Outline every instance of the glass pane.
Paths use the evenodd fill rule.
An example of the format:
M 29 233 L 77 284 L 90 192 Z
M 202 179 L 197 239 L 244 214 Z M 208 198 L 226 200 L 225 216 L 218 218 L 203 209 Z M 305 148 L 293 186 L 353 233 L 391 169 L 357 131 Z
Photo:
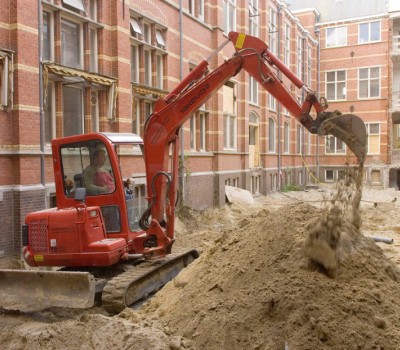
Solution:
M 327 99 L 330 100 L 334 100 L 336 99 L 335 90 L 335 84 L 331 83 L 330 83 L 328 84 L 327 85 Z
M 337 71 L 337 81 L 345 81 L 346 75 L 345 71 Z
M 368 68 L 362 68 L 364 69 L 359 69 L 359 78 L 362 79 L 368 79 Z
M 82 98 L 82 90 L 80 89 L 67 86 L 63 86 L 63 136 L 67 136 L 78 135 L 83 133 L 83 121 Z
M 347 41 L 347 28 L 345 27 L 341 27 L 337 28 L 337 46 L 342 46 L 346 45 Z
M 370 85 L 370 96 L 368 97 L 379 97 L 380 92 L 379 91 L 379 80 L 377 79 L 373 79 L 375 80 L 371 80 Z
M 359 84 L 359 97 L 362 98 L 367 98 L 368 96 L 368 82 L 366 81 L 360 81 Z
M 50 143 L 52 139 L 53 120 L 52 111 L 52 104 L 53 84 L 49 83 L 47 87 L 47 94 L 44 109 L 45 132 L 45 141 L 46 143 Z
M 380 135 L 376 135 L 372 136 L 370 134 L 369 139 L 369 150 L 368 148 L 369 153 L 378 154 L 380 153 L 379 136 Z
M 43 12 L 43 50 L 42 57 L 43 55 L 43 60 L 49 60 L 51 59 L 50 54 L 51 56 L 50 43 L 51 42 L 50 35 L 50 17 L 49 13 L 45 12 Z
M 361 43 L 370 41 L 369 40 L 369 23 L 359 24 L 359 42 Z
M 370 76 L 371 80 L 373 78 L 379 78 L 379 74 L 380 70 L 379 67 L 374 67 L 376 68 L 370 68 Z
M 345 83 L 338 83 L 337 86 L 337 99 L 345 99 L 346 95 L 345 97 L 345 91 L 346 91 L 345 87 Z
M 80 68 L 80 36 L 79 25 L 62 19 L 61 28 L 61 47 L 62 53 L 61 58 L 61 62 L 63 65 L 70 66 L 76 68 Z
M 370 136 L 372 134 L 379 134 L 380 131 L 379 128 L 380 125 L 377 123 L 373 124 L 369 124 L 369 132 Z
M 336 37 L 335 32 L 335 28 L 327 28 L 326 31 L 326 46 L 329 47 L 334 46 L 336 45 L 336 41 L 335 39 Z
M 325 73 L 327 74 L 327 81 L 329 82 L 333 82 L 337 79 L 336 78 L 335 72 L 329 72 Z
M 378 21 L 379 22 L 374 22 L 370 23 L 371 36 L 370 40 L 373 41 L 379 41 L 380 39 L 380 22 Z

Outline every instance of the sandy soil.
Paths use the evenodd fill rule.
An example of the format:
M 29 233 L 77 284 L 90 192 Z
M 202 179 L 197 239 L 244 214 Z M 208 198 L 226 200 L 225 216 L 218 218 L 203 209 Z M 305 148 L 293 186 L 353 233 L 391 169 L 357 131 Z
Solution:
M 194 350 L 213 349 L 288 349 L 292 350 L 313 349 L 400 349 L 400 304 L 397 299 L 400 294 L 400 221 L 398 191 L 390 190 L 381 191 L 364 189 L 360 205 L 362 223 L 358 236 L 353 239 L 345 254 L 340 256 L 335 274 L 331 275 L 322 267 L 311 263 L 306 253 L 305 244 L 311 232 L 326 216 L 327 204 L 331 203 L 334 189 L 325 186 L 308 191 L 277 193 L 264 197 L 258 197 L 254 205 L 234 203 L 223 209 L 210 209 L 200 214 L 187 209 L 177 222 L 176 247 L 197 247 L 202 253 L 200 257 L 139 310 L 125 309 L 120 315 L 110 316 L 100 308 L 81 311 L 66 309 L 51 309 L 35 313 L 0 312 L 0 343 L 2 349 L 190 349 Z M 374 241 L 369 235 L 394 239 L 391 245 Z

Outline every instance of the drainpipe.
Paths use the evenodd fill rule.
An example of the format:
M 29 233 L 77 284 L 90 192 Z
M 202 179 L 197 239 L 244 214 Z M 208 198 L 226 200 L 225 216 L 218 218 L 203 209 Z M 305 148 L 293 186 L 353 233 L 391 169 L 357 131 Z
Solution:
M 317 89 L 318 95 L 320 92 L 320 29 L 316 27 L 315 33 L 317 37 Z M 319 170 L 320 172 L 319 165 L 319 137 L 317 134 L 316 141 L 316 178 L 319 179 Z M 316 15 L 316 21 L 318 24 L 320 17 L 320 15 Z
M 184 131 L 182 126 L 179 132 L 180 134 L 180 145 L 181 151 L 180 155 L 181 163 L 179 168 L 180 176 L 180 181 L 179 185 L 180 189 L 180 194 L 179 198 L 180 206 L 181 208 L 183 206 L 184 198 L 184 145 Z M 182 0 L 179 0 L 179 20 L 180 42 L 180 82 L 183 78 L 183 7 Z
M 42 15 L 42 9 L 41 0 L 38 0 L 38 53 L 39 59 L 38 63 L 39 67 L 39 104 L 40 126 L 40 174 L 41 184 L 45 187 L 45 160 L 44 147 L 45 143 L 44 120 L 43 95 L 44 97 L 43 88 L 43 77 L 42 54 L 43 56 L 42 49 L 42 34 L 43 30 Z
M 277 130 L 278 150 L 277 148 L 278 154 L 278 190 L 282 190 L 281 172 L 282 164 L 281 166 L 282 161 L 281 142 L 281 105 L 279 102 L 277 105 L 277 116 L 278 120 L 277 123 L 278 127 Z M 278 35 L 277 42 L 278 40 L 277 49 L 277 57 L 280 58 L 281 50 L 281 35 L 282 15 L 281 11 L 282 7 L 281 5 L 278 5 L 277 10 L 277 22 L 278 20 L 277 31 Z M 280 70 L 278 68 L 278 72 L 277 72 L 279 80 L 281 80 L 281 76 L 282 74 Z

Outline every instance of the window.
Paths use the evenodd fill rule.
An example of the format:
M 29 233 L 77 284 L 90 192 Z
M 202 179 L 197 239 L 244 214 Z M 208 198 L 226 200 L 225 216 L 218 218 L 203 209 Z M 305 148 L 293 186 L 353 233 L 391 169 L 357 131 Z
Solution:
M 297 53 L 297 76 L 301 79 L 303 79 L 303 38 L 299 36 L 298 35 L 297 42 L 297 50 L 296 55 Z
M 341 71 L 326 72 L 326 96 L 328 100 L 341 100 L 346 99 L 346 71 L 343 70 Z
M 347 29 L 346 25 L 341 27 L 335 27 L 327 28 L 326 31 L 326 47 L 330 47 L 345 46 L 347 43 Z
M 0 51 L 0 108 L 4 109 L 7 107 L 12 108 L 12 93 L 10 83 L 13 79 L 13 58 L 12 54 L 3 51 Z
M 289 152 L 289 135 L 290 129 L 289 124 L 285 122 L 284 125 L 284 150 L 283 150 L 285 154 L 288 154 Z
M 161 30 L 157 29 L 156 32 L 156 38 L 157 46 L 161 48 L 165 49 L 165 42 L 163 34 Z
M 143 39 L 146 43 L 151 44 L 152 44 L 151 37 L 151 25 L 148 23 L 144 23 L 143 26 Z
M 227 35 L 230 31 L 235 31 L 236 29 L 236 0 L 223 0 L 223 6 L 224 26 L 224 31 Z
M 159 54 L 156 55 L 157 61 L 157 70 L 156 81 L 157 85 L 156 87 L 160 89 L 163 89 L 164 85 L 164 81 L 163 83 L 164 77 L 164 67 L 163 62 L 164 56 Z
M 194 114 L 191 118 L 190 116 L 190 149 L 192 150 L 196 150 L 196 117 Z
M 77 68 L 81 68 L 81 34 L 80 25 L 77 23 L 71 22 L 62 18 L 61 23 L 61 64 L 67 66 Z
M 371 22 L 359 24 L 359 37 L 358 41 L 360 44 L 372 42 L 380 41 L 380 21 L 374 21 L 376 22 Z
M 276 124 L 274 119 L 273 118 L 269 118 L 269 153 L 275 153 L 276 151 L 276 146 L 275 148 L 276 140 Z
M 132 45 L 131 48 L 131 82 L 137 83 L 138 81 L 139 83 L 139 57 L 138 55 L 139 51 L 138 46 Z
M 84 129 L 83 124 L 84 119 L 83 116 L 83 106 L 82 89 L 75 86 L 64 85 L 63 88 L 63 136 L 69 136 L 82 134 Z M 74 85 L 80 85 L 79 83 Z
M 229 115 L 225 115 L 224 118 L 224 148 L 227 149 L 236 149 L 237 145 L 236 143 L 237 127 L 237 120 L 236 116 Z
M 55 134 L 55 127 L 54 122 L 53 115 L 55 115 L 54 110 L 54 87 L 52 82 L 49 82 L 47 86 L 46 97 L 44 105 L 44 130 L 45 128 L 44 134 L 45 142 L 46 144 L 50 144 L 52 139 Z
M 249 92 L 250 98 L 250 102 L 257 105 L 258 103 L 258 83 L 256 79 L 254 77 L 250 76 L 249 81 L 249 87 L 250 91 Z
M 291 44 L 291 28 L 290 24 L 286 23 L 285 22 L 284 41 L 284 62 L 287 67 L 291 66 L 290 65 Z
M 197 18 L 202 21 L 204 20 L 204 0 L 189 0 L 189 13 L 193 16 Z
M 131 36 L 136 38 L 139 39 L 140 39 L 142 34 L 143 34 L 141 27 L 139 24 L 139 23 L 138 19 L 134 18 L 131 18 L 130 23 L 130 28 Z
M 201 151 L 205 151 L 206 149 L 206 117 L 207 119 L 206 113 L 202 112 L 200 112 L 200 123 L 199 127 L 200 131 L 199 139 L 200 144 L 199 145 Z
M 272 53 L 275 54 L 277 53 L 277 36 L 278 32 L 277 21 L 277 13 L 275 9 L 271 8 L 270 7 L 269 14 L 269 22 L 268 26 L 269 36 L 269 48 Z
M 83 0 L 62 0 L 63 4 L 63 6 L 75 12 L 86 12 Z
M 310 45 L 308 45 L 307 48 L 307 86 L 311 87 L 312 75 L 312 49 Z
M 276 99 L 270 94 L 268 94 L 268 100 L 269 106 L 269 110 L 274 111 L 276 111 Z
M 43 20 L 42 41 L 42 59 L 45 61 L 50 61 L 52 57 L 51 43 L 52 41 L 52 19 L 51 14 L 47 12 L 43 12 Z
M 89 0 L 89 16 L 93 21 L 97 21 L 97 0 Z
M 380 124 L 378 123 L 368 123 L 366 125 L 368 138 L 367 136 L 367 154 L 380 154 Z
M 334 179 L 334 171 L 330 169 L 326 169 L 328 170 L 325 170 L 325 181 L 333 181 Z
M 298 124 L 297 127 L 296 147 L 296 153 L 299 155 L 303 153 L 302 151 L 303 137 L 303 131 L 301 125 Z
M 332 135 L 327 135 L 325 138 L 325 153 L 328 154 L 345 154 L 345 143 L 341 140 Z
M 148 86 L 152 86 L 152 70 L 151 51 L 149 50 L 144 50 L 144 84 Z
M 359 98 L 363 98 L 380 97 L 380 67 L 374 67 L 372 68 L 365 68 L 359 69 Z
M 89 34 L 90 54 L 90 65 L 89 70 L 92 72 L 98 72 L 98 63 L 97 65 L 98 60 L 97 41 L 97 30 L 94 28 L 89 28 Z
M 258 8 L 258 0 L 250 0 L 249 3 L 249 29 L 250 35 L 258 37 L 259 35 L 259 16 L 260 16 Z

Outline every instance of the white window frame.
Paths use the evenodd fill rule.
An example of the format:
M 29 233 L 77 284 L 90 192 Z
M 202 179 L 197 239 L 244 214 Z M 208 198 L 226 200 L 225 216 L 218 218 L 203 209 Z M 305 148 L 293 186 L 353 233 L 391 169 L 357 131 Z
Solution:
M 277 110 L 277 106 L 275 97 L 271 94 L 268 94 L 268 102 L 269 110 L 271 111 L 275 111 Z
M 158 89 L 163 89 L 164 87 L 164 56 L 161 54 L 156 54 L 156 67 L 157 71 L 156 80 L 156 84 Z
M 381 88 L 381 68 L 379 67 L 364 67 L 358 69 L 358 98 L 361 99 L 380 98 Z M 371 96 L 371 81 L 373 80 L 378 82 L 378 95 Z M 361 85 L 363 82 L 367 82 L 367 96 L 361 96 Z M 378 77 L 376 78 L 371 78 L 371 70 L 373 69 L 378 69 Z M 360 76 L 361 70 L 367 70 L 368 72 L 368 77 L 365 79 Z
M 296 65 L 297 63 L 297 75 L 301 80 L 303 77 L 303 41 L 304 43 L 303 38 L 302 36 L 297 36 L 297 48 L 296 52 L 297 60 Z
M 365 123 L 367 134 L 367 154 L 370 155 L 379 155 L 380 153 L 380 149 L 381 139 L 380 137 L 381 127 L 380 123 L 374 122 L 376 123 L 371 122 L 369 123 Z M 370 142 L 371 137 L 375 137 L 373 136 L 378 137 L 378 141 L 377 145 L 378 151 L 376 152 L 372 152 L 371 149 L 371 140 Z M 378 126 L 378 132 L 374 132 L 374 133 L 371 132 L 372 126 Z
M 253 36 L 259 37 L 259 29 L 260 31 L 259 24 L 259 17 L 260 17 L 258 0 L 249 0 L 249 34 Z
M 236 20 L 237 22 L 236 15 L 236 0 L 223 0 L 223 6 L 224 26 L 224 33 L 227 34 L 231 31 L 236 31 Z
M 144 58 L 144 85 L 148 86 L 152 86 L 152 51 L 148 49 L 144 49 L 144 54 L 143 52 Z M 149 56 L 147 57 L 146 58 L 146 53 Z
M 98 71 L 98 56 L 97 35 L 97 28 L 89 26 L 89 35 L 90 55 L 90 71 L 93 72 L 97 73 Z
M 325 181 L 328 182 L 333 182 L 335 179 L 335 171 L 332 169 L 325 169 Z M 328 177 L 328 173 L 331 174 L 329 173 L 333 174 L 331 176 L 329 175 Z
M 285 122 L 284 125 L 284 146 L 283 153 L 285 154 L 289 154 L 290 150 L 290 126 L 288 122 Z
M 364 23 L 360 23 L 358 26 L 358 43 L 361 44 L 365 44 L 370 43 L 377 42 L 381 41 L 381 21 L 377 20 L 379 21 L 372 21 Z M 378 37 L 377 39 L 373 39 L 372 36 L 372 25 L 374 24 L 377 23 L 379 24 L 378 33 Z M 368 38 L 365 39 L 367 40 L 363 40 L 363 38 L 361 38 L 361 26 L 367 26 L 368 34 L 367 33 Z
M 274 118 L 270 117 L 268 123 L 268 147 L 269 145 L 268 153 L 276 153 L 276 122 Z
M 199 150 L 202 151 L 206 151 L 206 120 L 207 116 L 205 112 L 200 112 L 199 115 L 199 133 L 200 131 Z
M 61 34 L 61 64 L 71 67 L 79 69 L 82 69 L 83 65 L 83 36 L 82 23 L 77 22 L 73 21 L 68 18 L 62 17 L 61 20 L 60 30 Z M 71 65 L 70 62 L 67 62 L 66 54 L 67 52 L 66 48 L 64 46 L 63 47 L 64 43 L 62 36 L 62 31 L 63 23 L 72 27 L 72 25 L 76 25 L 78 29 L 78 38 L 79 42 L 78 47 L 78 60 L 76 65 Z
M 53 61 L 54 59 L 54 20 L 53 13 L 49 11 L 43 11 L 42 17 L 43 21 L 43 28 L 46 24 L 47 25 L 48 37 L 48 45 L 49 57 L 44 57 L 45 50 L 46 48 L 44 44 L 44 35 L 42 37 L 42 56 L 43 61 Z M 44 18 L 44 13 L 48 14 L 47 15 L 47 23 L 45 23 Z M 43 29 L 43 34 L 44 34 L 44 30 Z
M 188 10 L 190 14 L 191 15 L 196 18 L 202 21 L 204 21 L 204 0 L 189 0 L 189 4 Z
M 346 100 L 347 96 L 347 71 L 345 70 L 339 70 L 335 71 L 330 71 L 325 73 L 325 88 L 326 94 L 325 94 L 328 101 L 331 101 Z M 334 90 L 334 99 L 330 98 L 330 94 L 328 92 L 329 87 L 330 87 L 333 86 Z M 344 97 L 342 98 L 338 98 L 338 91 L 341 87 L 343 90 Z M 338 74 L 344 72 L 344 79 L 342 80 L 338 80 Z M 328 81 L 328 75 L 332 75 L 333 72 L 334 76 L 334 80 L 330 81 Z
M 235 115 L 225 114 L 224 117 L 224 149 L 227 150 L 236 150 L 237 148 L 237 116 Z
M 347 44 L 347 26 L 338 26 L 336 27 L 330 27 L 326 28 L 326 48 L 333 47 L 337 47 L 346 46 Z M 331 37 L 331 40 L 328 38 Z
M 196 126 L 196 115 L 194 114 L 190 117 L 189 121 L 190 127 L 190 147 L 191 151 L 195 151 L 197 150 L 197 146 L 196 133 L 197 133 Z
M 277 19 L 277 10 L 274 8 L 270 7 L 269 12 L 269 21 L 268 25 L 269 39 L 269 48 L 272 53 L 276 55 L 277 53 L 277 36 L 278 32 Z
M 254 77 L 250 76 L 249 79 L 249 88 L 250 102 L 255 105 L 258 105 L 258 82 Z
M 326 135 L 325 138 L 325 155 L 338 155 L 338 154 L 342 155 L 346 154 L 346 147 L 345 143 L 341 140 L 332 135 Z M 333 146 L 333 150 L 331 151 L 328 146 L 328 144 L 332 146 Z
M 285 22 L 284 37 L 284 62 L 287 67 L 290 67 L 291 57 L 291 26 L 289 23 Z
M 140 67 L 139 62 L 139 47 L 136 45 L 131 45 L 131 82 L 136 83 L 140 82 L 139 81 L 139 71 Z

